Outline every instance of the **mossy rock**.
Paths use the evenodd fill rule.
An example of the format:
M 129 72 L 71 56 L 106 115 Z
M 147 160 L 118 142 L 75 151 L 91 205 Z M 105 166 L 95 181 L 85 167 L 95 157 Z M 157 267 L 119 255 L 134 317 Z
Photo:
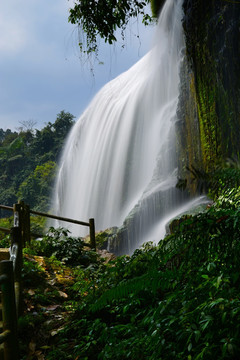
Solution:
M 98 232 L 96 235 L 96 243 L 98 248 L 102 249 L 106 249 L 108 244 L 108 241 L 116 236 L 117 230 L 119 228 L 115 227 L 111 227 L 113 228 L 109 228 L 103 231 Z
M 178 230 L 179 230 L 181 224 L 186 220 L 197 214 L 205 212 L 207 209 L 208 205 L 209 204 L 205 203 L 196 206 L 189 210 L 189 211 L 182 213 L 170 221 L 166 226 L 167 234 L 173 234 Z

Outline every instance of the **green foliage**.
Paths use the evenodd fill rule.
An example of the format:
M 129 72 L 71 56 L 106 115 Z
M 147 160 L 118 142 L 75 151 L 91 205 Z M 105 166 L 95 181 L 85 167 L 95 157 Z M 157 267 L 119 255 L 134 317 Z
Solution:
M 45 233 L 47 219 L 46 217 L 36 216 L 30 216 L 31 232 L 37 235 L 40 235 L 37 237 L 41 237 L 41 235 Z
M 42 130 L 35 130 L 31 127 L 35 124 L 31 122 L 23 122 L 23 126 L 19 128 L 19 132 L 13 132 L 9 129 L 5 131 L 0 128 L 0 203 L 6 205 L 11 206 L 20 199 L 23 200 L 36 210 L 46 211 L 49 206 L 53 180 L 55 175 L 55 171 L 64 142 L 74 122 L 74 116 L 68 112 L 62 111 L 57 115 L 54 123 L 49 122 Z
M 10 235 L 7 235 L 5 232 L 1 231 L 0 232 L 0 247 L 4 248 L 5 247 L 9 247 L 10 241 Z M 3 218 L 0 218 L 0 227 L 4 228 L 9 229 L 12 227 L 13 223 L 13 216 L 9 217 Z
M 193 360 L 202 359 L 236 359 L 240 351 L 240 293 L 239 289 L 240 279 L 239 263 L 240 251 L 240 187 L 225 191 L 208 211 L 184 219 L 174 229 L 174 233 L 168 236 L 156 246 L 149 244 L 135 252 L 132 257 L 124 256 L 118 258 L 110 264 L 83 270 L 79 274 L 75 291 L 79 291 L 79 305 L 72 317 L 71 322 L 59 335 L 57 346 L 49 353 L 49 359 L 64 359 L 64 354 L 69 353 L 67 343 L 72 339 L 71 356 L 75 358 L 88 359 L 148 359 L 152 360 L 189 359 Z
M 54 123 L 50 125 L 52 126 L 54 132 L 56 133 L 57 137 L 60 141 L 63 140 L 70 130 L 72 126 L 74 123 L 74 118 L 75 118 L 71 113 L 63 111 L 61 111 L 58 115 L 57 113 L 57 117 Z
M 69 230 L 62 228 L 54 229 L 52 226 L 42 240 L 37 240 L 33 242 L 32 247 L 39 255 L 43 255 L 49 257 L 55 257 L 56 259 L 73 266 L 81 265 L 84 266 L 88 266 L 92 262 L 97 262 L 97 256 L 95 252 L 91 250 L 86 250 L 84 241 L 78 237 L 69 236 Z
M 186 169 L 191 173 L 192 181 L 196 183 L 196 188 L 199 193 L 206 193 L 211 198 L 215 200 L 222 194 L 231 189 L 237 188 L 240 184 L 240 167 L 238 159 L 232 158 L 234 159 L 229 159 L 223 163 L 219 165 L 215 166 L 215 168 L 208 172 L 202 169 L 198 169 L 192 165 L 190 168 Z
M 222 209 L 227 210 L 231 212 L 231 216 L 237 216 L 240 206 L 240 187 L 238 188 L 231 188 L 233 189 L 223 191 L 222 193 L 216 201 L 214 207 L 218 209 Z
M 212 174 L 210 174 L 211 178 L 210 187 L 210 193 L 213 197 L 217 197 L 229 189 L 237 188 L 240 184 L 240 168 L 239 163 L 229 159 L 225 166 L 221 167 L 217 167 L 215 171 L 214 170 Z
M 34 261 L 33 261 L 26 256 L 24 256 L 23 259 L 22 278 L 25 287 L 29 287 L 43 284 L 45 278 L 45 274 L 44 269 L 40 266 Z
M 18 194 L 17 192 L 18 199 L 23 200 L 32 208 L 36 205 L 40 198 L 41 200 L 41 208 L 46 211 L 49 203 L 49 197 L 50 195 L 49 190 L 53 183 L 55 177 L 56 171 L 56 163 L 52 161 L 48 161 L 42 165 L 38 165 L 35 169 L 34 172 L 29 175 L 22 183 L 19 187 Z
M 2 236 L 0 240 L 0 248 L 9 248 L 11 244 L 11 239 L 10 235 L 6 235 L 6 234 Z
M 98 35 L 108 43 L 111 44 L 117 40 L 116 35 L 116 30 L 120 28 L 122 31 L 122 37 L 124 37 L 123 31 L 125 30 L 126 26 L 131 18 L 135 18 L 139 15 L 143 15 L 143 22 L 146 26 L 151 20 L 151 17 L 147 14 L 146 14 L 144 9 L 149 0 L 144 1 L 134 0 L 98 0 L 100 1 L 74 0 L 74 7 L 70 9 L 69 21 L 73 24 L 77 24 L 86 36 L 86 49 L 82 40 L 79 44 L 80 48 L 83 52 L 89 53 L 94 52 L 98 49 L 97 40 Z

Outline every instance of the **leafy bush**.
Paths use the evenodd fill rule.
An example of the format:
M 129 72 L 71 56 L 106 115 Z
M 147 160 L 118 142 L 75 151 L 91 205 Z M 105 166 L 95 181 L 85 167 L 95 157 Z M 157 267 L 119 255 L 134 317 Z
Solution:
M 85 278 L 85 288 L 79 299 L 79 305 L 72 317 L 71 323 L 63 330 L 56 348 L 51 351 L 48 358 L 52 360 L 62 359 L 71 351 L 72 358 L 97 360 L 106 359 L 140 359 L 159 360 L 186 359 L 190 360 L 237 359 L 240 352 L 240 275 L 239 267 L 240 247 L 240 189 L 236 188 L 224 192 L 208 211 L 185 219 L 175 229 L 175 233 L 168 236 L 156 246 L 150 245 L 135 251 L 132 257 L 124 256 L 118 258 L 110 264 L 91 270 L 91 278 L 84 269 L 78 280 L 79 292 Z M 71 346 L 67 345 L 71 339 Z
M 215 200 L 223 193 L 231 189 L 238 188 L 240 185 L 240 163 L 238 159 L 228 159 L 225 163 L 217 166 L 213 171 L 207 172 L 202 169 L 198 169 L 193 166 L 186 169 L 191 173 L 192 177 L 192 181 L 196 182 L 196 187 L 200 193 L 208 193 L 209 196 Z M 177 186 L 181 186 L 181 182 L 180 185 Z
M 5 233 L 5 237 L 3 234 L 3 236 L 0 240 L 0 248 L 9 248 L 11 244 L 11 239 L 10 235 L 6 235 Z
M 27 255 L 23 257 L 22 279 L 23 281 L 24 287 L 36 286 L 36 284 L 39 286 L 43 284 L 46 276 L 44 271 L 42 267 L 37 264 L 37 262 L 33 261 L 32 261 Z
M 9 247 L 10 243 L 10 235 L 7 235 L 6 232 L 2 231 L 0 231 L 0 247 Z M 3 218 L 0 219 L 0 226 L 4 228 L 10 229 L 13 225 L 13 216 L 9 217 Z
M 54 256 L 58 260 L 70 265 L 75 266 L 80 265 L 87 266 L 91 263 L 97 261 L 97 253 L 91 250 L 86 250 L 84 241 L 78 237 L 69 236 L 70 231 L 66 229 L 62 228 L 55 229 L 51 227 L 45 237 L 42 238 L 42 240 L 37 240 L 33 243 L 32 247 L 39 255 L 43 255 L 49 257 Z

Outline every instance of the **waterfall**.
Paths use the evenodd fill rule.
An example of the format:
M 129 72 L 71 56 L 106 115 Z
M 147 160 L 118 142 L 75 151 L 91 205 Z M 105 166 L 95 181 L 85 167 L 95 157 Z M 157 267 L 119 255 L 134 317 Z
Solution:
M 174 210 L 183 203 L 183 197 L 180 191 L 176 189 L 177 175 L 176 163 L 175 130 L 176 113 L 179 93 L 179 71 L 184 51 L 184 41 L 181 21 L 182 17 L 182 0 L 167 0 L 160 14 L 156 34 L 156 40 L 151 51 L 127 71 L 105 85 L 95 97 L 74 126 L 66 143 L 55 188 L 54 211 L 61 216 L 86 221 L 91 217 L 95 218 L 96 230 L 103 230 L 109 227 L 128 227 L 124 230 L 127 243 L 123 251 L 129 252 L 148 238 L 148 234 L 152 231 L 152 227 L 157 225 L 163 216 Z M 77 226 L 69 229 L 76 235 L 85 236 L 85 229 Z

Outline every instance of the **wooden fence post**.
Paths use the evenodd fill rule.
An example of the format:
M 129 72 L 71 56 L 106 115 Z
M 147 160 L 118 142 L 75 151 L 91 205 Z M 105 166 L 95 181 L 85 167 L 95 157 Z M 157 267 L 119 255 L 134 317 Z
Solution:
M 26 243 L 30 244 L 30 210 L 29 205 L 25 204 L 23 200 L 17 204 L 14 204 L 13 208 L 14 214 L 14 225 L 15 227 L 19 226 L 21 233 L 23 245 L 25 248 L 26 244 Z
M 13 265 L 12 261 L 4 260 L 0 262 L 0 276 L 6 276 L 5 280 L 1 282 L 2 299 L 3 327 L 4 332 L 10 330 L 9 334 L 4 342 L 4 360 L 17 360 L 19 355 L 18 347 L 17 330 L 17 325 L 16 306 L 15 301 L 14 286 Z
M 91 218 L 90 220 L 89 218 L 90 232 L 90 242 L 91 248 L 95 250 L 96 252 L 96 248 L 95 233 L 95 223 L 93 218 Z
M 23 259 L 22 250 L 22 236 L 21 232 L 20 227 L 13 227 L 11 230 L 11 235 L 12 237 L 11 242 L 11 246 L 13 250 L 15 245 L 16 247 L 17 245 L 17 251 L 15 260 L 14 275 L 14 280 L 15 294 L 16 302 L 17 316 L 18 316 L 23 313 L 22 312 L 22 282 L 21 278 L 22 274 Z
M 20 219 L 21 213 L 20 215 L 21 210 L 20 208 L 20 204 L 14 204 L 13 207 L 14 223 L 14 227 L 20 227 L 20 223 L 21 223 Z
M 29 205 L 28 205 L 23 202 L 22 204 L 23 208 L 23 221 L 22 225 L 23 231 L 24 243 L 26 244 L 27 242 L 30 246 L 30 241 L 31 237 L 30 232 L 30 209 Z
M 14 219 L 14 226 L 11 230 L 12 236 L 12 247 L 17 244 L 17 254 L 15 262 L 14 275 L 14 283 L 16 303 L 17 315 L 18 316 L 22 314 L 22 302 L 23 304 L 22 295 L 22 282 L 21 278 L 22 274 L 23 259 L 22 250 L 25 245 L 24 230 L 24 202 L 22 202 L 13 205 Z

